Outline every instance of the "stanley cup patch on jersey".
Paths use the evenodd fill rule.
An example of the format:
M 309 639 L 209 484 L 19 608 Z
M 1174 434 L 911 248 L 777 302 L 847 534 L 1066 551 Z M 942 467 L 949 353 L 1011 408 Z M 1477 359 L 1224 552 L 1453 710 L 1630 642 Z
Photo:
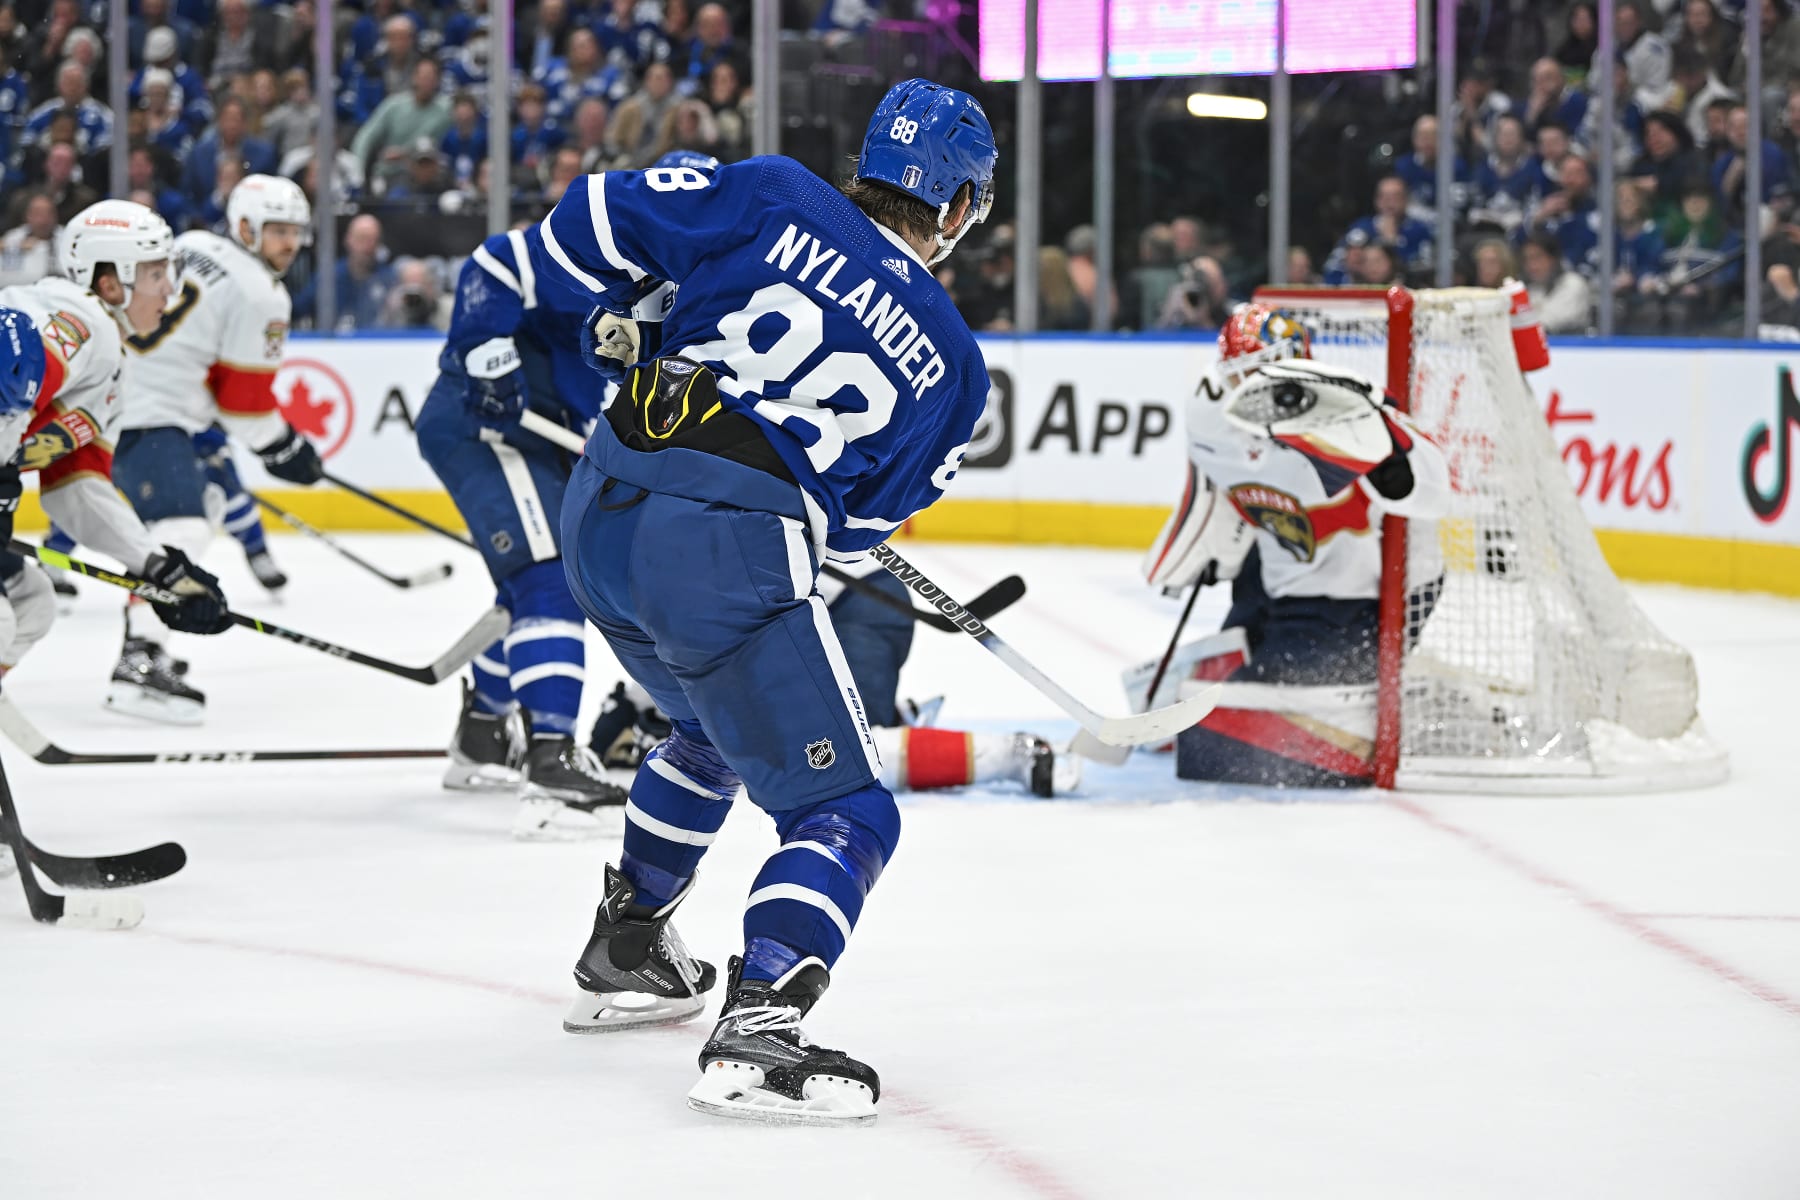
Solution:
M 1256 484 L 1240 484 L 1230 489 L 1229 497 L 1233 505 L 1247 521 L 1268 533 L 1299 562 L 1313 561 L 1317 546 L 1313 525 L 1305 507 L 1292 495 L 1274 488 Z

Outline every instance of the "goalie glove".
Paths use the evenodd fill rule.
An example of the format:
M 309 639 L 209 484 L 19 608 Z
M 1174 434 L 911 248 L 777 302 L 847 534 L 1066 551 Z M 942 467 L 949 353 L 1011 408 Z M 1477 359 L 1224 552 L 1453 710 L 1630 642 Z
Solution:
M 1253 543 L 1255 530 L 1235 510 L 1216 487 L 1190 463 L 1182 496 L 1143 559 L 1142 570 L 1147 582 L 1169 594 L 1179 594 L 1198 580 L 1202 586 L 1235 578 Z
M 1413 435 L 1377 385 L 1355 372 L 1304 360 L 1266 364 L 1227 397 L 1224 418 L 1238 428 L 1275 441 L 1307 457 L 1328 495 L 1335 495 L 1365 476 L 1378 493 L 1389 499 L 1401 499 L 1410 494 L 1414 483 L 1406 455 L 1413 445 Z

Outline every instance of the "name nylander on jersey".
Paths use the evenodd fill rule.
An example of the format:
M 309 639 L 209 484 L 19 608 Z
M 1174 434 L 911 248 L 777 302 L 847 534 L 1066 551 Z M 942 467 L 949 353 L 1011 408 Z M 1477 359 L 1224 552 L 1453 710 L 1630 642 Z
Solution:
M 605 173 L 575 181 L 541 227 L 548 262 L 536 269 L 539 293 L 552 284 L 623 299 L 642 291 L 645 280 L 674 282 L 679 287 L 665 323 L 662 352 L 704 362 L 718 371 L 724 404 L 757 420 L 804 490 L 822 511 L 830 551 L 851 555 L 878 543 L 910 516 L 937 500 L 956 472 L 985 404 L 989 383 L 980 350 L 946 293 L 903 240 L 871 221 L 842 195 L 793 160 L 770 156 L 726 166 L 709 175 L 687 168 Z

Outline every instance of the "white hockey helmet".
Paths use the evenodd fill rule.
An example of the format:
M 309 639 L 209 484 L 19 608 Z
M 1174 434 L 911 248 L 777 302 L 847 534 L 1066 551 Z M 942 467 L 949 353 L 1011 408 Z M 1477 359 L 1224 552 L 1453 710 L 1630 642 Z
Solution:
M 310 242 L 311 210 L 309 202 L 299 185 L 284 177 L 253 173 L 243 178 L 231 192 L 226 204 L 226 218 L 233 240 L 237 240 L 241 220 L 249 222 L 251 229 L 250 251 L 260 251 L 263 225 L 270 222 L 289 223 L 301 227 L 303 244 Z
M 108 199 L 89 206 L 63 227 L 58 248 L 59 263 L 65 275 L 84 287 L 92 288 L 96 268 L 105 263 L 114 266 L 119 280 L 128 290 L 135 284 L 137 264 L 173 258 L 174 234 L 165 220 L 150 208 L 128 200 Z

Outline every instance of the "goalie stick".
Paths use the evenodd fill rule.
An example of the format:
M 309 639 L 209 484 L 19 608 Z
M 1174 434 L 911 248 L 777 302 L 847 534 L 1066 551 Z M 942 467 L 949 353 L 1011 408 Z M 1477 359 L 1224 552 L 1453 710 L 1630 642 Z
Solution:
M 442 758 L 448 753 L 442 749 L 251 750 L 86 753 L 68 750 L 54 743 L 31 723 L 4 695 L 0 695 L 0 732 L 40 763 L 47 765 L 212 764 L 232 765 L 259 762 L 289 762 Z
M 452 564 L 443 563 L 407 576 L 393 575 L 358 555 L 324 532 L 309 524 L 296 515 L 253 492 L 248 493 L 257 504 L 297 531 L 321 542 L 344 558 L 397 588 L 410 588 L 424 586 L 449 578 L 453 572 Z
M 478 548 L 471 540 L 420 515 L 330 473 L 326 472 L 322 478 L 345 491 L 406 520 L 447 538 L 473 550 Z
M 1086 738 L 1078 735 L 1071 749 L 1108 761 L 1120 760 L 1102 747 L 1122 748 L 1164 741 L 1201 720 L 1218 703 L 1218 685 L 1186 700 L 1141 714 L 1108 718 L 1086 707 L 995 634 L 985 624 L 904 559 L 885 542 L 870 548 L 873 557 L 962 631 L 971 636 L 1082 726 Z
M 445 653 L 425 667 L 406 666 L 228 610 L 226 615 L 233 624 L 329 655 L 428 685 L 437 683 L 455 673 L 510 628 L 510 617 L 503 608 L 491 608 Z M 145 580 L 96 567 L 53 550 L 14 539 L 6 547 L 12 552 L 122 588 L 152 603 L 179 604 L 182 597 Z
M 65 896 L 47 892 L 34 875 L 32 847 L 23 834 L 4 769 L 0 765 L 0 834 L 11 851 L 31 916 L 41 923 L 102 930 L 128 929 L 140 923 L 144 914 L 143 903 L 131 894 L 113 894 Z M 63 860 L 78 863 L 83 860 Z

